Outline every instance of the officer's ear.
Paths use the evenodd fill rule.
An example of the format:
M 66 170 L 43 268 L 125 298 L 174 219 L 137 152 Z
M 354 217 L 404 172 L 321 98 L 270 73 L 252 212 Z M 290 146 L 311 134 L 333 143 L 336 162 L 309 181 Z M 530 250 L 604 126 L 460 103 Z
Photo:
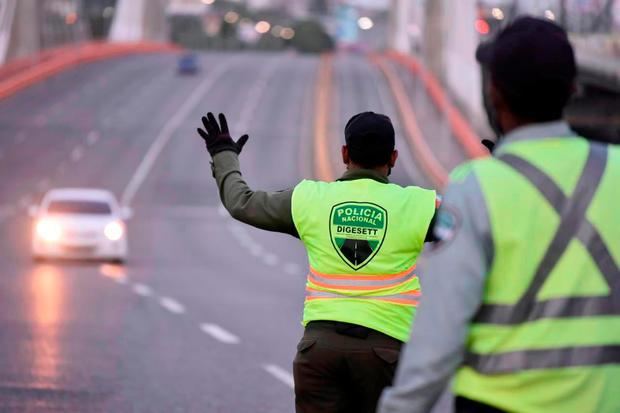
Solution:
M 347 145 L 343 145 L 342 148 L 341 153 L 342 151 L 342 158 L 343 162 L 345 165 L 349 165 L 350 164 L 350 160 L 349 151 Z
M 389 165 L 390 169 L 395 167 L 397 159 L 399 154 L 397 150 L 394 150 L 391 155 Z

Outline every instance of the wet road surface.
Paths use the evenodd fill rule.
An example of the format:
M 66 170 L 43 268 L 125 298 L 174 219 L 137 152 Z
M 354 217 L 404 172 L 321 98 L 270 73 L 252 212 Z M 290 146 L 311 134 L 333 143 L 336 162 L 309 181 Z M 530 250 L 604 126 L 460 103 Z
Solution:
M 301 179 L 314 177 L 312 148 L 315 88 L 319 58 L 284 54 L 203 54 L 199 76 L 177 76 L 175 56 L 162 54 L 118 59 L 81 66 L 28 89 L 0 103 L 0 356 L 0 411 L 14 412 L 293 412 L 291 364 L 302 329 L 300 323 L 304 292 L 306 258 L 301 244 L 291 237 L 258 231 L 233 221 L 221 208 L 209 165 L 208 153 L 194 131 L 206 110 L 227 112 L 233 135 L 251 134 L 241 158 L 245 177 L 255 189 L 276 190 L 292 187 Z M 108 188 L 134 208 L 134 217 L 129 223 L 130 257 L 125 266 L 94 263 L 58 262 L 33 263 L 29 252 L 31 221 L 25 210 L 50 188 L 68 186 Z M 333 91 L 331 95 L 330 160 L 336 173 L 344 171 L 338 159 L 344 125 L 351 115 L 367 109 L 386 113 L 394 119 L 401 157 L 392 177 L 396 183 L 429 185 L 426 177 L 417 167 L 405 138 L 390 91 L 378 69 L 362 56 L 336 56 L 333 60 Z M 422 112 L 423 119 L 432 119 L 434 114 Z

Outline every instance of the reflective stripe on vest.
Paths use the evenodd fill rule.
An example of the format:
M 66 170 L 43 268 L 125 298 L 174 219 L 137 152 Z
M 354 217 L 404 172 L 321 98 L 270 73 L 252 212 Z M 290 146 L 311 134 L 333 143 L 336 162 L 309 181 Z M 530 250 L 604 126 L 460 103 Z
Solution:
M 538 266 L 531 284 L 518 302 L 514 305 L 492 304 L 482 304 L 473 322 L 480 324 L 516 325 L 541 319 L 596 316 L 603 315 L 620 315 L 620 271 L 597 229 L 587 219 L 586 212 L 599 186 L 607 165 L 608 147 L 601 145 L 590 145 L 589 154 L 583 171 L 571 198 L 566 197 L 556 183 L 545 173 L 523 158 L 510 154 L 501 155 L 498 159 L 521 174 L 543 195 L 560 216 L 560 224 L 545 255 Z M 531 369 L 544 369 L 577 366 L 620 363 L 620 346 L 615 345 L 545 349 L 541 350 L 525 350 L 491 354 L 477 354 L 469 352 L 465 358 L 465 364 L 484 374 L 496 374 Z M 588 297 L 565 297 L 536 301 L 537 294 L 568 247 L 573 238 L 579 240 L 590 254 L 610 288 L 610 296 Z
M 416 307 L 419 303 L 418 299 L 421 295 L 419 290 L 406 291 L 398 294 L 382 295 L 371 296 L 369 295 L 350 295 L 324 291 L 313 289 L 307 286 L 306 291 L 306 300 L 327 299 L 350 299 L 371 300 L 375 300 L 395 304 L 399 304 L 407 306 Z
M 308 276 L 308 280 L 313 284 L 327 289 L 344 290 L 360 290 L 371 291 L 392 288 L 411 280 L 416 277 L 414 271 L 416 267 L 414 264 L 412 267 L 400 273 L 391 275 L 365 275 L 361 276 L 357 275 L 332 275 L 320 273 L 311 267 Z

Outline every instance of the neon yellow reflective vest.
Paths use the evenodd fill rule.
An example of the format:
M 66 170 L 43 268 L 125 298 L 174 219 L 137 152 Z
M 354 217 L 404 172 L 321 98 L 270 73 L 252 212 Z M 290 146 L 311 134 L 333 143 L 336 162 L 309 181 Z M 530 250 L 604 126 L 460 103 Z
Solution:
M 502 146 L 494 158 L 474 162 L 472 167 L 480 183 L 488 209 L 494 249 L 494 256 L 484 293 L 483 302 L 470 327 L 464 366 L 458 372 L 455 387 L 456 394 L 512 412 L 534 413 L 620 412 L 620 190 L 620 148 L 589 143 L 581 138 L 551 138 L 539 140 L 515 142 Z
M 416 187 L 402 187 L 369 179 L 328 182 L 303 181 L 295 188 L 292 200 L 292 214 L 295 225 L 308 253 L 310 268 L 307 282 L 303 321 L 304 326 L 311 321 L 326 320 L 352 323 L 376 330 L 402 341 L 407 341 L 420 293 L 419 281 L 414 272 L 417 259 L 423 248 L 426 235 L 435 210 L 436 192 Z

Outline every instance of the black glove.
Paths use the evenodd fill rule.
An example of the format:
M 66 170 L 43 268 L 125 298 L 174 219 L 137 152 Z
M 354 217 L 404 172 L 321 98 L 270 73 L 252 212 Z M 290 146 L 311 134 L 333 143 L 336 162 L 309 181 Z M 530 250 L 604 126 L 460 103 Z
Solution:
M 213 113 L 209 112 L 206 117 L 202 116 L 202 120 L 205 130 L 199 128 L 197 129 L 198 133 L 205 142 L 208 151 L 212 157 L 218 153 L 225 151 L 232 151 L 238 154 L 240 154 L 243 147 L 246 143 L 249 137 L 248 135 L 242 135 L 236 143 L 230 136 L 227 121 L 224 114 L 219 114 L 219 125 Z

